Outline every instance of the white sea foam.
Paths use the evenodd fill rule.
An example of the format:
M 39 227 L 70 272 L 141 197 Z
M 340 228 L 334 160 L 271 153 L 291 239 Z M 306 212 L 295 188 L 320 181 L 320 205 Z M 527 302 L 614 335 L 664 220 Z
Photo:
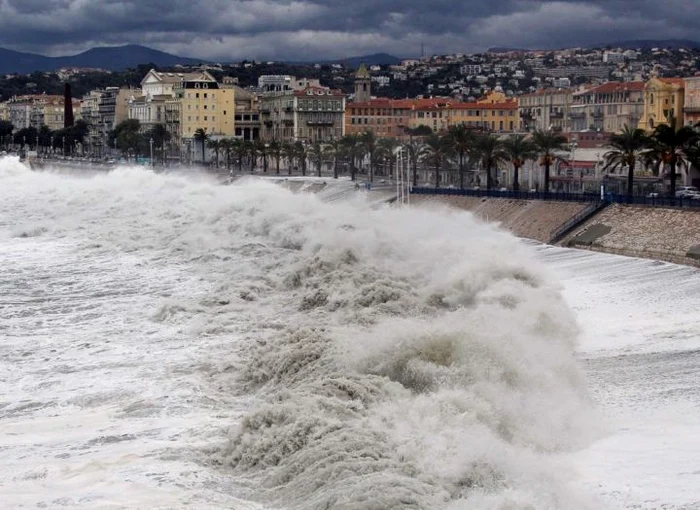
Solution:
M 3 388 L 0 398 L 2 492 L 15 503 L 94 507 L 142 504 L 243 506 L 241 498 L 283 508 L 597 508 L 573 487 L 568 453 L 586 446 L 600 431 L 574 356 L 578 328 L 557 287 L 531 252 L 516 239 L 465 214 L 373 208 L 363 194 L 330 205 L 311 193 L 293 194 L 277 185 L 254 180 L 221 187 L 211 179 L 156 174 L 133 167 L 79 179 L 46 172 L 30 172 L 16 161 L 0 160 L 1 310 Z

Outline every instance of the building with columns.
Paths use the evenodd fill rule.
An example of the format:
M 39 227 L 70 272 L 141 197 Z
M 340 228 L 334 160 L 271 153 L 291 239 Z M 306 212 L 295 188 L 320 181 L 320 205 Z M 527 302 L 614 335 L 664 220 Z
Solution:
M 644 89 L 644 110 L 639 122 L 638 127 L 646 131 L 652 131 L 658 124 L 666 123 L 672 115 L 675 119 L 675 127 L 679 127 L 683 124 L 684 102 L 685 97 L 684 93 L 685 83 L 683 78 L 662 78 L 654 77 L 646 82 Z
M 625 125 L 631 128 L 636 128 L 644 112 L 644 82 L 609 82 L 598 86 L 574 93 L 573 100 L 569 112 L 569 125 L 572 132 L 591 130 L 614 133 L 621 132 Z

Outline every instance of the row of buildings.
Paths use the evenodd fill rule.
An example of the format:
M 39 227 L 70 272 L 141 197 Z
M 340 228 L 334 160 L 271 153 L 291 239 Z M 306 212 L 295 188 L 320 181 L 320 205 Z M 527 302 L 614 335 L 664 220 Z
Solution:
M 89 127 L 88 151 L 98 152 L 106 148 L 109 133 L 121 122 L 128 119 L 138 119 L 144 132 L 159 124 L 164 126 L 170 134 L 170 153 L 191 144 L 196 132 L 201 129 L 213 137 L 232 137 L 248 140 L 316 142 L 326 141 L 371 130 L 381 137 L 405 137 L 408 128 L 426 127 L 436 133 L 458 124 L 499 133 L 555 128 L 567 133 L 584 132 L 618 133 L 625 125 L 650 130 L 672 116 L 678 124 L 693 125 L 700 121 L 700 76 L 688 78 L 652 78 L 645 82 L 610 82 L 587 88 L 545 88 L 513 99 L 498 91 L 492 91 L 481 99 L 465 102 L 447 97 L 437 97 L 399 100 L 372 97 L 372 78 L 363 64 L 355 75 L 355 89 L 352 102 L 339 90 L 322 86 L 318 80 L 297 78 L 285 75 L 261 76 L 256 88 L 242 89 L 232 77 L 217 81 L 208 71 L 181 73 L 149 71 L 138 88 L 110 88 L 92 91 L 73 103 L 74 117 L 85 121 Z M 45 125 L 54 131 L 63 127 L 63 96 L 29 95 L 13 98 L 0 105 L 0 118 L 8 120 L 18 129 Z

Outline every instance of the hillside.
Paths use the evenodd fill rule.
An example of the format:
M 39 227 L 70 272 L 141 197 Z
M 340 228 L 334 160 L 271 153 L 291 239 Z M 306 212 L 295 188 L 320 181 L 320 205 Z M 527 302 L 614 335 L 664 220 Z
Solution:
M 37 71 L 43 72 L 68 67 L 86 67 L 99 68 L 114 71 L 119 71 L 130 68 L 134 68 L 138 65 L 150 63 L 163 67 L 168 67 L 180 64 L 196 64 L 202 62 L 201 60 L 178 56 L 138 45 L 127 45 L 114 47 L 97 47 L 76 55 L 56 57 L 51 57 L 35 54 L 18 52 L 11 50 L 0 48 L 0 74 L 10 74 L 14 73 L 25 74 Z

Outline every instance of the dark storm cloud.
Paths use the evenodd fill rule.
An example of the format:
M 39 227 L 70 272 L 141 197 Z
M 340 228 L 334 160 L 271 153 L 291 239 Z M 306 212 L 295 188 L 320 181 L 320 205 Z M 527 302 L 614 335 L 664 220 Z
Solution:
M 0 0 L 0 45 L 16 49 L 56 54 L 73 52 L 101 44 L 142 43 L 165 50 L 211 59 L 336 57 L 385 50 L 405 57 L 417 54 L 423 42 L 432 53 L 480 51 L 492 46 L 511 46 L 545 48 L 587 44 L 634 38 L 694 38 L 696 21 L 700 16 L 700 0 L 494 0 L 490 1 L 450 0 L 211 0 L 204 2 L 184 0 Z

